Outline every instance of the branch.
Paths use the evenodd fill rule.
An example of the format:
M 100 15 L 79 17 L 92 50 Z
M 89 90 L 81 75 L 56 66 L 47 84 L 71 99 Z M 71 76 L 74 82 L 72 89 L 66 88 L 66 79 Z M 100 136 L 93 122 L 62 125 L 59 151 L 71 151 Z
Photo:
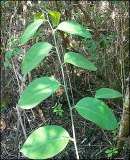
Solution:
M 112 12 L 111 10 L 110 12 L 103 22 L 102 23 L 101 25 L 97 26 L 98 29 L 102 29 L 108 21 Z
M 16 104 L 16 107 L 18 118 L 19 121 L 24 135 L 25 139 L 27 139 L 27 136 L 25 128 L 22 120 L 21 114 L 21 110 Z M 21 93 L 21 88 L 18 78 L 14 64 L 13 60 L 11 59 L 12 64 L 14 73 L 15 73 L 15 77 L 16 77 L 19 89 L 19 96 Z
M 93 29 L 96 36 L 96 39 L 100 39 L 100 34 L 96 27 L 94 27 L 94 25 L 93 21 L 89 16 L 80 3 L 79 2 L 78 6 L 83 13 L 84 13 L 85 17 L 90 24 L 91 28 Z
M 118 152 L 120 152 L 123 148 L 127 138 L 128 138 L 130 132 L 129 129 L 129 125 L 130 113 L 129 98 L 129 86 L 127 86 L 126 94 L 125 96 L 125 100 L 123 106 L 123 113 L 121 122 L 119 132 L 119 138 L 117 144 Z

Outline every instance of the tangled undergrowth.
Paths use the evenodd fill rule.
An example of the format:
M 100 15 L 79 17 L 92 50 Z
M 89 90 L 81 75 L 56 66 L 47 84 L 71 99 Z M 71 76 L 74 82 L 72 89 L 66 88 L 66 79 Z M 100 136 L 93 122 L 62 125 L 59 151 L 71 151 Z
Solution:
M 93 41 L 85 40 L 61 33 L 58 34 L 59 44 L 62 54 L 66 51 L 70 50 L 79 52 L 89 59 L 93 61 L 98 68 L 98 72 L 94 73 L 90 73 L 81 69 L 69 66 L 70 72 L 70 78 L 66 77 L 66 79 L 71 81 L 71 88 L 68 88 L 69 96 L 73 99 L 75 103 L 85 96 L 93 96 L 96 90 L 102 87 L 106 87 L 113 88 L 125 95 L 128 82 L 129 71 L 128 48 L 129 41 L 128 40 L 129 31 L 128 18 L 128 2 L 120 1 L 110 1 L 112 2 L 104 1 L 97 2 L 83 1 L 78 3 L 66 1 L 57 3 L 57 1 L 39 2 L 6 1 L 1 4 L 2 17 L 1 15 L 1 29 L 2 27 L 1 37 L 1 106 L 1 159 L 26 159 L 19 151 L 25 139 L 20 123 L 18 118 L 19 114 L 16 107 L 19 97 L 20 88 L 18 82 L 22 84 L 21 63 L 25 53 L 35 42 L 42 41 L 53 43 L 53 39 L 51 39 L 51 32 L 48 26 L 40 27 L 38 33 L 34 35 L 34 36 L 28 44 L 23 47 L 19 47 L 19 39 L 21 34 L 30 23 L 33 22 L 33 14 L 45 9 L 60 11 L 62 21 L 70 19 L 74 20 L 90 29 L 90 31 L 94 36 Z M 94 124 L 78 116 L 74 113 L 74 118 L 75 130 L 80 158 L 83 159 L 107 159 L 106 150 L 112 150 L 117 142 L 118 131 L 115 133 L 105 131 Z M 63 125 L 71 135 L 70 116 L 64 91 L 61 87 L 55 94 L 47 99 L 32 110 L 25 110 L 20 113 L 23 120 L 24 127 L 27 135 L 40 126 L 55 124 Z M 50 55 L 35 69 L 31 72 L 23 86 L 24 89 L 33 79 L 46 75 L 50 76 L 54 75 L 59 80 L 61 76 L 60 66 L 58 64 L 58 60 L 54 50 L 52 50 Z M 105 101 L 111 108 L 120 122 L 123 111 L 123 102 L 120 98 L 116 100 Z M 75 150 L 73 144 L 69 143 L 67 147 L 63 152 L 52 159 L 70 159 L 75 158 Z M 129 159 L 129 142 L 126 138 L 123 151 L 114 158 L 116 159 Z M 53 108 L 56 103 L 61 104 L 63 112 L 62 111 L 63 116 L 56 115 Z M 17 48 L 17 50 L 7 54 L 9 47 L 12 49 Z

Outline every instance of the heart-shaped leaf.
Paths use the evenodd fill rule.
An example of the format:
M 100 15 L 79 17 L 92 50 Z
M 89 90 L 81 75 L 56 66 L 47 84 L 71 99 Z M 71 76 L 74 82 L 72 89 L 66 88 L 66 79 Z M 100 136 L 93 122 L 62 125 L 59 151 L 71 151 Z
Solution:
M 108 130 L 115 130 L 118 126 L 118 125 L 117 121 L 113 113 L 106 104 L 102 101 L 95 98 L 90 97 L 86 97 L 82 99 L 81 99 L 76 105 L 75 107 L 79 114 L 86 119 L 96 124 L 102 128 Z
M 56 155 L 64 149 L 67 145 L 69 141 L 70 137 L 68 133 L 65 129 L 60 126 L 52 125 L 48 126 L 41 127 L 36 130 L 32 133 L 31 134 L 27 139 L 24 144 L 21 150 L 22 153 L 27 157 L 31 159 L 47 159 L 52 157 Z
M 27 52 L 23 60 L 22 65 L 22 73 L 25 74 L 26 74 L 37 66 L 45 57 L 51 50 L 52 49 L 52 45 L 46 42 L 39 42 L 35 44 L 27 51 Z
M 51 15 L 51 18 L 53 26 L 58 26 L 60 18 L 60 13 L 56 11 L 51 11 L 47 12 Z
M 29 40 L 30 40 L 35 33 L 39 27 L 43 22 L 45 20 L 41 19 L 37 19 L 39 20 L 36 20 L 28 26 L 22 35 L 20 40 L 20 44 L 23 45 Z
M 36 78 L 38 79 L 34 80 L 29 84 L 20 97 L 18 104 L 19 107 L 25 109 L 30 109 L 34 107 L 54 93 L 59 87 L 60 86 L 60 82 L 55 79 L 56 78 L 50 77 L 43 77 L 39 78 Z
M 81 68 L 86 69 L 92 71 L 96 71 L 97 69 L 93 63 L 92 63 L 88 60 L 84 58 L 81 54 L 73 52 L 67 52 L 66 54 L 65 52 L 64 61 L 65 63 L 69 63 Z
M 98 90 L 97 89 L 95 96 L 95 98 L 106 98 L 110 99 L 115 98 L 123 97 L 123 95 L 117 91 L 109 88 L 102 88 Z
M 87 30 L 81 25 L 78 23 L 74 21 L 66 21 L 61 23 L 60 23 L 57 28 L 57 29 L 65 32 L 68 33 L 80 36 L 86 38 L 92 38 L 92 37 L 91 33 Z

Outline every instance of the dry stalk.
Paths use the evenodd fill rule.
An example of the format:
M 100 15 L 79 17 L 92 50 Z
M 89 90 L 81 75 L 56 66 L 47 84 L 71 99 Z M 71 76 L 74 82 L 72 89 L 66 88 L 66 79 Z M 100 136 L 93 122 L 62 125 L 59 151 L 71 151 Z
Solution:
M 21 110 L 17 105 L 16 107 L 18 118 L 18 119 L 22 128 L 25 139 L 27 139 L 27 136 L 25 128 L 23 124 L 23 122 L 21 116 Z M 17 74 L 16 69 L 14 65 L 14 63 L 12 59 L 11 60 L 12 64 L 14 73 L 15 73 L 15 77 L 16 77 L 19 89 L 19 95 L 20 95 L 22 91 L 21 88 Z M 19 126 L 19 123 L 18 124 Z
M 119 133 L 119 138 L 117 143 L 118 153 L 122 151 L 120 150 L 122 150 L 127 139 L 130 133 L 129 126 L 130 113 L 129 98 L 129 86 L 127 86 L 127 88 L 124 102 L 123 107 L 123 112 L 122 119 L 120 124 Z
M 18 123 L 19 121 L 18 126 L 19 124 L 19 122 L 22 128 L 25 139 L 27 138 L 27 137 L 24 125 L 23 124 L 21 116 L 21 112 L 19 108 L 16 106 L 17 113 L 18 117 Z M 9 42 L 11 39 L 11 31 L 13 18 L 16 16 L 18 4 L 18 0 L 16 3 L 16 6 L 15 6 L 13 15 L 11 17 L 9 27 Z M 20 96 L 21 89 L 20 85 L 16 71 L 13 60 L 11 59 L 12 64 L 13 68 L 13 70 L 15 74 L 17 81 L 19 89 L 19 94 Z

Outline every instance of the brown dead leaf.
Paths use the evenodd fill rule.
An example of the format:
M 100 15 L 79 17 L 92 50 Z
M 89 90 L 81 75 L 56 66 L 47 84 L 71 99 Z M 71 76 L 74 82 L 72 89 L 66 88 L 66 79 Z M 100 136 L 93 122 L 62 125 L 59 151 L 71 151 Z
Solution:
M 1 119 L 0 124 L 0 133 L 1 133 L 5 130 L 6 126 L 6 122 L 5 124 L 4 120 Z

